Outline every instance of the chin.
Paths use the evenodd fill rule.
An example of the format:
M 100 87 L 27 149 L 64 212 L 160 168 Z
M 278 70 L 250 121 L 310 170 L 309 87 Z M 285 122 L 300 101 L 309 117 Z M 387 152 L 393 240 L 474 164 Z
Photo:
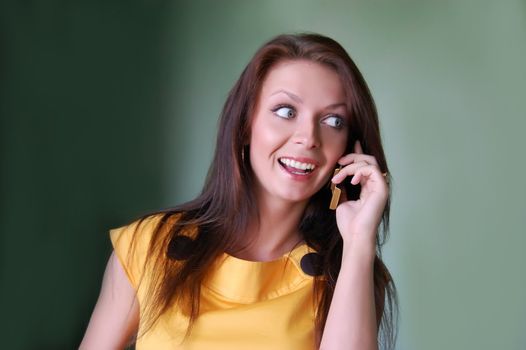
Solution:
M 302 193 L 296 192 L 289 192 L 287 193 L 283 193 L 281 196 L 282 199 L 287 201 L 290 202 L 296 203 L 308 201 L 315 193 L 310 193 L 300 192 Z

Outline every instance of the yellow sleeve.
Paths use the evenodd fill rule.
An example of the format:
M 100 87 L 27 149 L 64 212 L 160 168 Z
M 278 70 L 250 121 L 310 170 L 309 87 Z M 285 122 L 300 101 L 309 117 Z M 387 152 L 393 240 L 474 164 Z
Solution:
M 146 218 L 142 222 L 136 221 L 128 225 L 110 230 L 110 237 L 115 253 L 126 273 L 129 280 L 134 288 L 137 290 L 139 282 L 144 272 L 144 267 L 149 246 L 153 231 L 157 226 L 160 220 L 161 215 Z

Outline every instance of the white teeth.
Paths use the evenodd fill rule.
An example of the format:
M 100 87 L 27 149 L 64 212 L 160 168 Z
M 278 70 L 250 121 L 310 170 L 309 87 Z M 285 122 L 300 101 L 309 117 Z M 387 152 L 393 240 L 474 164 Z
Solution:
M 280 158 L 281 162 L 287 166 L 302 170 L 313 170 L 315 167 L 315 165 L 310 163 L 306 163 L 300 162 L 286 158 Z

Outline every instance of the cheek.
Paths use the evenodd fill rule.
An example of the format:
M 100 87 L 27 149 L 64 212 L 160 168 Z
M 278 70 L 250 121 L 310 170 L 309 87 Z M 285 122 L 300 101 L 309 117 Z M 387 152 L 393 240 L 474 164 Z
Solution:
M 344 155 L 347 145 L 347 134 L 342 131 L 336 135 L 333 133 L 325 138 L 325 151 L 327 159 L 328 160 L 335 163 L 336 161 Z
M 269 122 L 256 122 L 253 127 L 251 131 L 251 148 L 255 148 L 254 152 L 265 151 L 271 151 L 276 149 L 280 147 L 286 137 L 283 129 Z

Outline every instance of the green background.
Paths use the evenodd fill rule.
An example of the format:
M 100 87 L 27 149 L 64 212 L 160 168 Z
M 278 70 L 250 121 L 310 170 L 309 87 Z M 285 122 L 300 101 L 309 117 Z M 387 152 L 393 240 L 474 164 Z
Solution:
M 218 116 L 226 95 L 255 50 L 265 41 L 281 32 L 314 31 L 333 37 L 345 47 L 363 72 L 377 103 L 386 152 L 394 180 L 391 237 L 385 248 L 385 259 L 394 276 L 400 295 L 400 331 L 397 349 L 526 349 L 526 326 L 525 186 L 526 70 L 526 2 L 518 0 L 494 1 L 173 1 L 2 1 L 0 7 L 0 338 L 4 349 L 72 349 L 78 346 L 97 297 L 104 266 L 111 249 L 106 230 L 121 225 L 146 212 L 188 200 L 199 192 L 211 158 Z

